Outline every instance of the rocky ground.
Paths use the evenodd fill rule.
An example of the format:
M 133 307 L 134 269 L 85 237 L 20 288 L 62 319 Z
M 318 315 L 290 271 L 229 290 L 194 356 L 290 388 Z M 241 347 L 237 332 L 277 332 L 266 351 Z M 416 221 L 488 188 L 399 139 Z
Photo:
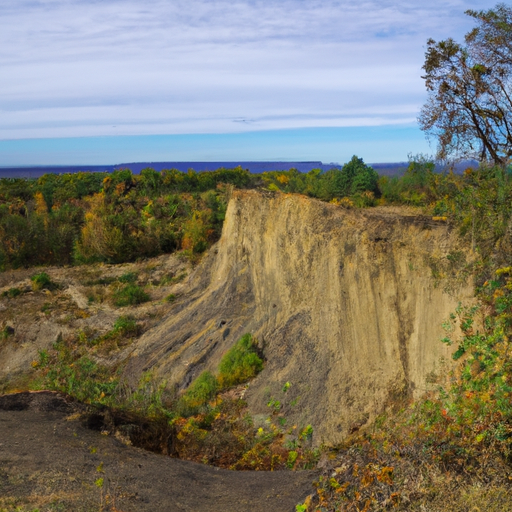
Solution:
M 173 302 L 165 299 L 171 294 L 178 299 L 187 289 L 187 282 L 193 266 L 187 260 L 174 255 L 165 255 L 141 262 L 119 265 L 98 264 L 73 267 L 49 267 L 11 270 L 0 273 L 0 391 L 25 388 L 25 381 L 32 378 L 32 363 L 38 359 L 40 350 L 49 350 L 57 340 L 81 333 L 89 339 L 97 338 L 110 330 L 121 315 L 133 317 L 143 333 L 156 325 L 176 306 Z M 118 279 L 128 275 L 136 276 L 136 283 L 149 295 L 149 301 L 140 304 L 117 307 L 114 303 L 113 294 L 124 284 Z M 115 365 L 129 356 L 135 337 L 114 345 L 98 349 L 93 357 L 103 364 Z M 35 290 L 31 278 L 41 272 L 46 273 L 52 281 L 52 287 Z
M 96 512 L 100 510 L 123 512 L 165 511 L 182 512 L 223 512 L 294 511 L 296 504 L 313 492 L 312 483 L 316 476 L 316 472 L 235 472 L 170 458 L 125 445 L 118 439 L 87 428 L 80 418 L 80 406 L 69 402 L 57 394 L 48 392 L 27 393 L 0 396 L 0 511 L 16 512 L 51 511 Z

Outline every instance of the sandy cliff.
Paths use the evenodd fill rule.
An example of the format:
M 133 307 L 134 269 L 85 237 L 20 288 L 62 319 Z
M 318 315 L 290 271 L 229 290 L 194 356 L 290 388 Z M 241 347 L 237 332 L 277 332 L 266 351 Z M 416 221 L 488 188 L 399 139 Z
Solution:
M 279 399 L 281 410 L 290 424 L 314 426 L 314 443 L 335 443 L 350 431 L 365 423 L 389 403 L 422 393 L 439 370 L 442 359 L 449 360 L 449 349 L 439 341 L 443 335 L 441 324 L 460 301 L 472 296 L 471 283 L 458 284 L 442 277 L 448 262 L 459 261 L 465 250 L 448 226 L 423 217 L 398 213 L 387 209 L 347 210 L 301 196 L 244 191 L 235 193 L 229 205 L 221 239 L 212 249 L 189 281 L 189 292 L 183 295 L 169 315 L 159 325 L 142 336 L 132 354 L 125 374 L 134 382 L 143 371 L 150 370 L 183 388 L 205 368 L 214 371 L 223 354 L 246 331 L 258 337 L 266 359 L 265 369 L 251 384 L 246 395 L 253 413 L 269 414 L 269 399 Z M 291 383 L 288 392 L 282 392 L 285 382 Z

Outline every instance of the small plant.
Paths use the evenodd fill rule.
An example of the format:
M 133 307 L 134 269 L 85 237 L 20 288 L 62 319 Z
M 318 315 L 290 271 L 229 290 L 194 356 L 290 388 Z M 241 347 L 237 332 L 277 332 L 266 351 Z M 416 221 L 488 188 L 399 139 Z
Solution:
M 197 413 L 200 410 L 204 408 L 215 395 L 219 387 L 218 381 L 212 373 L 208 371 L 203 371 L 192 383 L 182 397 L 181 397 L 177 408 L 180 414 L 184 416 L 190 416 Z
M 0 332 L 0 340 L 5 340 L 9 337 L 14 335 L 14 329 L 10 326 L 5 326 Z
M 293 450 L 290 450 L 288 454 L 288 458 L 286 464 L 286 466 L 290 469 L 292 469 L 294 466 L 298 456 L 298 452 Z
M 140 287 L 134 284 L 129 283 L 116 291 L 113 296 L 115 306 L 122 307 L 132 305 L 137 305 L 149 301 L 150 299 L 149 295 Z
M 32 290 L 37 291 L 44 289 L 52 290 L 57 287 L 55 283 L 51 281 L 50 277 L 44 272 L 40 272 L 42 273 L 36 274 L 31 277 L 32 285 Z
M 120 276 L 118 280 L 122 283 L 128 284 L 132 284 L 136 283 L 138 277 L 137 273 L 133 272 L 129 272 Z
M 47 366 L 48 362 L 49 362 L 50 358 L 48 351 L 44 349 L 38 351 L 38 355 L 39 359 L 38 364 L 43 367 Z
M 273 413 L 276 413 L 280 411 L 281 407 L 281 403 L 279 400 L 272 398 L 271 399 L 267 404 L 267 406 L 271 409 Z
M 47 302 L 46 301 L 40 309 L 41 312 L 45 313 L 49 313 L 52 309 L 51 304 Z
M 9 290 L 5 291 L 2 293 L 2 297 L 13 298 L 17 297 L 23 293 L 19 288 L 10 288 Z
M 120 316 L 115 322 L 113 327 L 113 331 L 115 334 L 119 334 L 125 337 L 136 336 L 140 333 L 140 327 L 132 316 Z
M 160 286 L 171 285 L 178 283 L 182 281 L 187 277 L 187 272 L 183 272 L 176 276 L 173 274 L 168 275 L 164 276 L 160 279 L 158 283 L 154 283 Z
M 256 376 L 263 368 L 263 360 L 259 357 L 257 349 L 256 341 L 251 334 L 247 333 L 241 337 L 239 341 L 225 354 L 220 363 L 218 380 L 221 387 L 226 388 L 242 383 Z
M 301 432 L 298 439 L 310 441 L 312 439 L 313 433 L 313 428 L 311 425 L 307 425 Z
M 176 299 L 176 295 L 172 293 L 167 296 L 166 296 L 165 300 L 168 302 L 172 302 L 171 303 L 175 301 Z

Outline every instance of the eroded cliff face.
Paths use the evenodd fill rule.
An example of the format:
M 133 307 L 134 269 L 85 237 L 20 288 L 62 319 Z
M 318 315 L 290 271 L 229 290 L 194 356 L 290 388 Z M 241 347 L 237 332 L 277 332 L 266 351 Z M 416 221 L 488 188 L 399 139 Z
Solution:
M 446 291 L 448 281 L 441 276 L 443 263 L 459 259 L 465 250 L 447 225 L 435 223 L 427 218 L 397 213 L 387 209 L 347 210 L 301 196 L 244 191 L 235 193 L 229 205 L 221 239 L 201 264 L 189 282 L 190 288 L 160 325 L 143 335 L 132 354 L 125 374 L 134 382 L 142 372 L 151 369 L 159 376 L 183 388 L 204 369 L 215 370 L 223 354 L 246 332 L 254 334 L 261 344 L 266 361 L 264 370 L 249 386 L 246 396 L 253 414 L 269 415 L 268 401 L 277 399 L 289 425 L 313 425 L 315 444 L 339 442 L 346 434 L 370 420 L 389 404 L 424 392 L 443 363 L 450 360 L 450 349 L 439 341 L 443 336 L 442 324 L 459 302 L 472 297 L 472 284 L 450 281 L 450 292 Z M 283 387 L 288 381 L 291 386 L 283 393 Z

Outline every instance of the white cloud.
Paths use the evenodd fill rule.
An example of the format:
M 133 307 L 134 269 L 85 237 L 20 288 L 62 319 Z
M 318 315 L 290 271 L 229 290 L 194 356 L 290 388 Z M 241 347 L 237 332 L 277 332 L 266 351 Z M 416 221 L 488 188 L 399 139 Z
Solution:
M 356 1 L 256 0 L 252 1 L 160 0 L 111 0 L 95 1 L 73 0 L 3 0 L 0 6 L 0 138 L 51 137 L 121 134 L 226 132 L 316 126 L 355 126 L 412 122 L 425 98 L 420 74 L 426 38 L 462 37 L 472 24 L 462 13 L 467 8 L 488 8 L 494 3 L 457 0 L 449 1 Z

